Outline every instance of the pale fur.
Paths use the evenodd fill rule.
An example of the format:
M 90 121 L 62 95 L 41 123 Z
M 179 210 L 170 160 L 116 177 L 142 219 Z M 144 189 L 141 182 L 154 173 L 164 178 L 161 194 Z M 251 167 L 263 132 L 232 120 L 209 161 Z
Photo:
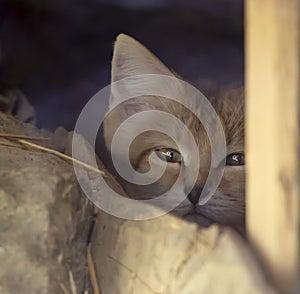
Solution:
M 244 227 L 245 205 L 245 175 L 244 166 L 226 166 L 222 180 L 216 192 L 204 206 L 194 205 L 187 199 L 175 209 L 173 213 L 204 225 L 214 222 L 232 226 L 240 229 Z M 199 193 L 204 185 L 210 166 L 210 146 L 207 136 L 198 120 L 186 109 L 178 103 L 172 102 L 160 97 L 148 96 L 126 102 L 116 110 L 110 113 L 104 123 L 104 130 L 107 148 L 110 149 L 112 137 L 116 129 L 121 122 L 132 114 L 147 109 L 162 110 L 175 115 L 183 121 L 188 127 L 197 141 L 201 162 L 198 179 L 191 193 Z M 112 82 L 128 77 L 133 79 L 132 85 L 137 88 L 146 86 L 134 82 L 134 76 L 141 74 L 160 74 L 174 76 L 176 75 L 170 70 L 141 44 L 129 36 L 122 34 L 116 39 L 112 63 Z M 208 97 L 219 116 L 223 125 L 227 143 L 227 154 L 238 152 L 244 152 L 244 113 L 243 90 L 237 89 L 222 92 L 214 97 Z M 137 171 L 146 172 L 149 168 L 149 155 L 155 163 L 159 164 L 159 159 L 150 151 L 160 146 L 176 148 L 176 144 L 166 135 L 151 131 L 141 135 L 133 142 L 130 154 L 131 163 Z M 177 177 L 180 165 L 168 164 L 165 173 L 159 181 L 149 186 L 138 186 L 119 179 L 129 196 L 135 198 L 149 198 L 168 190 Z M 112 90 L 110 109 L 118 101 L 120 94 Z M 178 141 L 185 141 L 175 121 L 169 128 L 178 128 Z M 155 121 L 148 120 L 149 127 L 154 124 L 159 126 L 160 121 L 156 119 Z M 136 125 L 132 125 L 128 128 L 128 132 L 134 131 Z M 194 154 L 188 154 L 188 149 L 185 155 L 193 159 Z M 121 147 L 119 157 L 129 155 L 122 153 Z M 182 99 L 189 99 L 188 96 Z

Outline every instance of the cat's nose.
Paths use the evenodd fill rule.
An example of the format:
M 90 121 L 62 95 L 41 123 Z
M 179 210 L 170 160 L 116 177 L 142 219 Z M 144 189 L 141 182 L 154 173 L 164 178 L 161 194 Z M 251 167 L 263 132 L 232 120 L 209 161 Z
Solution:
M 199 201 L 200 196 L 201 194 L 201 190 L 199 191 L 191 191 L 191 192 L 188 196 L 189 201 L 194 205 L 196 205 Z

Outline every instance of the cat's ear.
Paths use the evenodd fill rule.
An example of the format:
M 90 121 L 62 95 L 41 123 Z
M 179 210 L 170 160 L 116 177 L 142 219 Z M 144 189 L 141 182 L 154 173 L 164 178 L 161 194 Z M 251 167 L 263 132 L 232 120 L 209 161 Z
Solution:
M 114 82 L 121 79 L 138 75 L 145 74 L 160 74 L 173 76 L 173 73 L 156 57 L 146 48 L 140 43 L 131 37 L 124 34 L 120 34 L 117 38 L 114 47 L 113 57 L 112 61 L 111 82 Z
M 115 43 L 112 62 L 111 79 L 112 84 L 111 89 L 111 95 L 109 103 L 110 110 L 115 104 L 119 104 L 126 96 L 137 96 L 138 94 L 145 93 L 145 89 L 148 89 L 152 87 L 162 87 L 147 78 L 141 78 L 141 75 L 148 74 L 165 75 L 174 77 L 174 74 L 163 63 L 141 44 L 130 36 L 121 33 L 117 38 Z M 119 84 L 121 83 L 115 84 L 114 82 L 124 79 L 127 78 L 125 83 Z M 134 106 L 138 108 L 143 108 L 143 104 Z

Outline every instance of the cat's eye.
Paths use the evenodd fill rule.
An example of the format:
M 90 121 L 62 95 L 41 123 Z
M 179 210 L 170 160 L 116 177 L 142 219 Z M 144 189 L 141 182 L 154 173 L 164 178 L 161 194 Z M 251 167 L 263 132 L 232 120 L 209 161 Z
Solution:
M 243 165 L 245 164 L 244 155 L 243 153 L 231 153 L 233 154 L 229 154 L 226 158 L 226 165 L 231 166 L 236 166 Z
M 159 158 L 165 161 L 173 163 L 181 163 L 182 159 L 182 157 L 180 153 L 177 150 L 169 148 L 163 148 L 159 149 L 156 149 L 155 152 Z

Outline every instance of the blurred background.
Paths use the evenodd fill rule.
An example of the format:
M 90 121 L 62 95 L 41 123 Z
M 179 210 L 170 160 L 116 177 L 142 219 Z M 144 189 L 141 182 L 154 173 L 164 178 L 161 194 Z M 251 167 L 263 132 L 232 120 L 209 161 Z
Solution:
M 243 22 L 243 1 L 239 0 L 42 0 L 0 0 L 0 91 L 4 92 L 10 89 L 20 89 L 36 109 L 38 126 L 53 130 L 60 125 L 72 130 L 82 108 L 89 99 L 110 82 L 110 65 L 112 54 L 112 45 L 117 35 L 122 32 L 129 34 L 144 44 L 166 64 L 185 79 L 193 83 L 210 84 L 220 87 L 236 87 L 242 85 L 244 77 Z M 106 107 L 107 101 L 103 101 L 103 107 Z

